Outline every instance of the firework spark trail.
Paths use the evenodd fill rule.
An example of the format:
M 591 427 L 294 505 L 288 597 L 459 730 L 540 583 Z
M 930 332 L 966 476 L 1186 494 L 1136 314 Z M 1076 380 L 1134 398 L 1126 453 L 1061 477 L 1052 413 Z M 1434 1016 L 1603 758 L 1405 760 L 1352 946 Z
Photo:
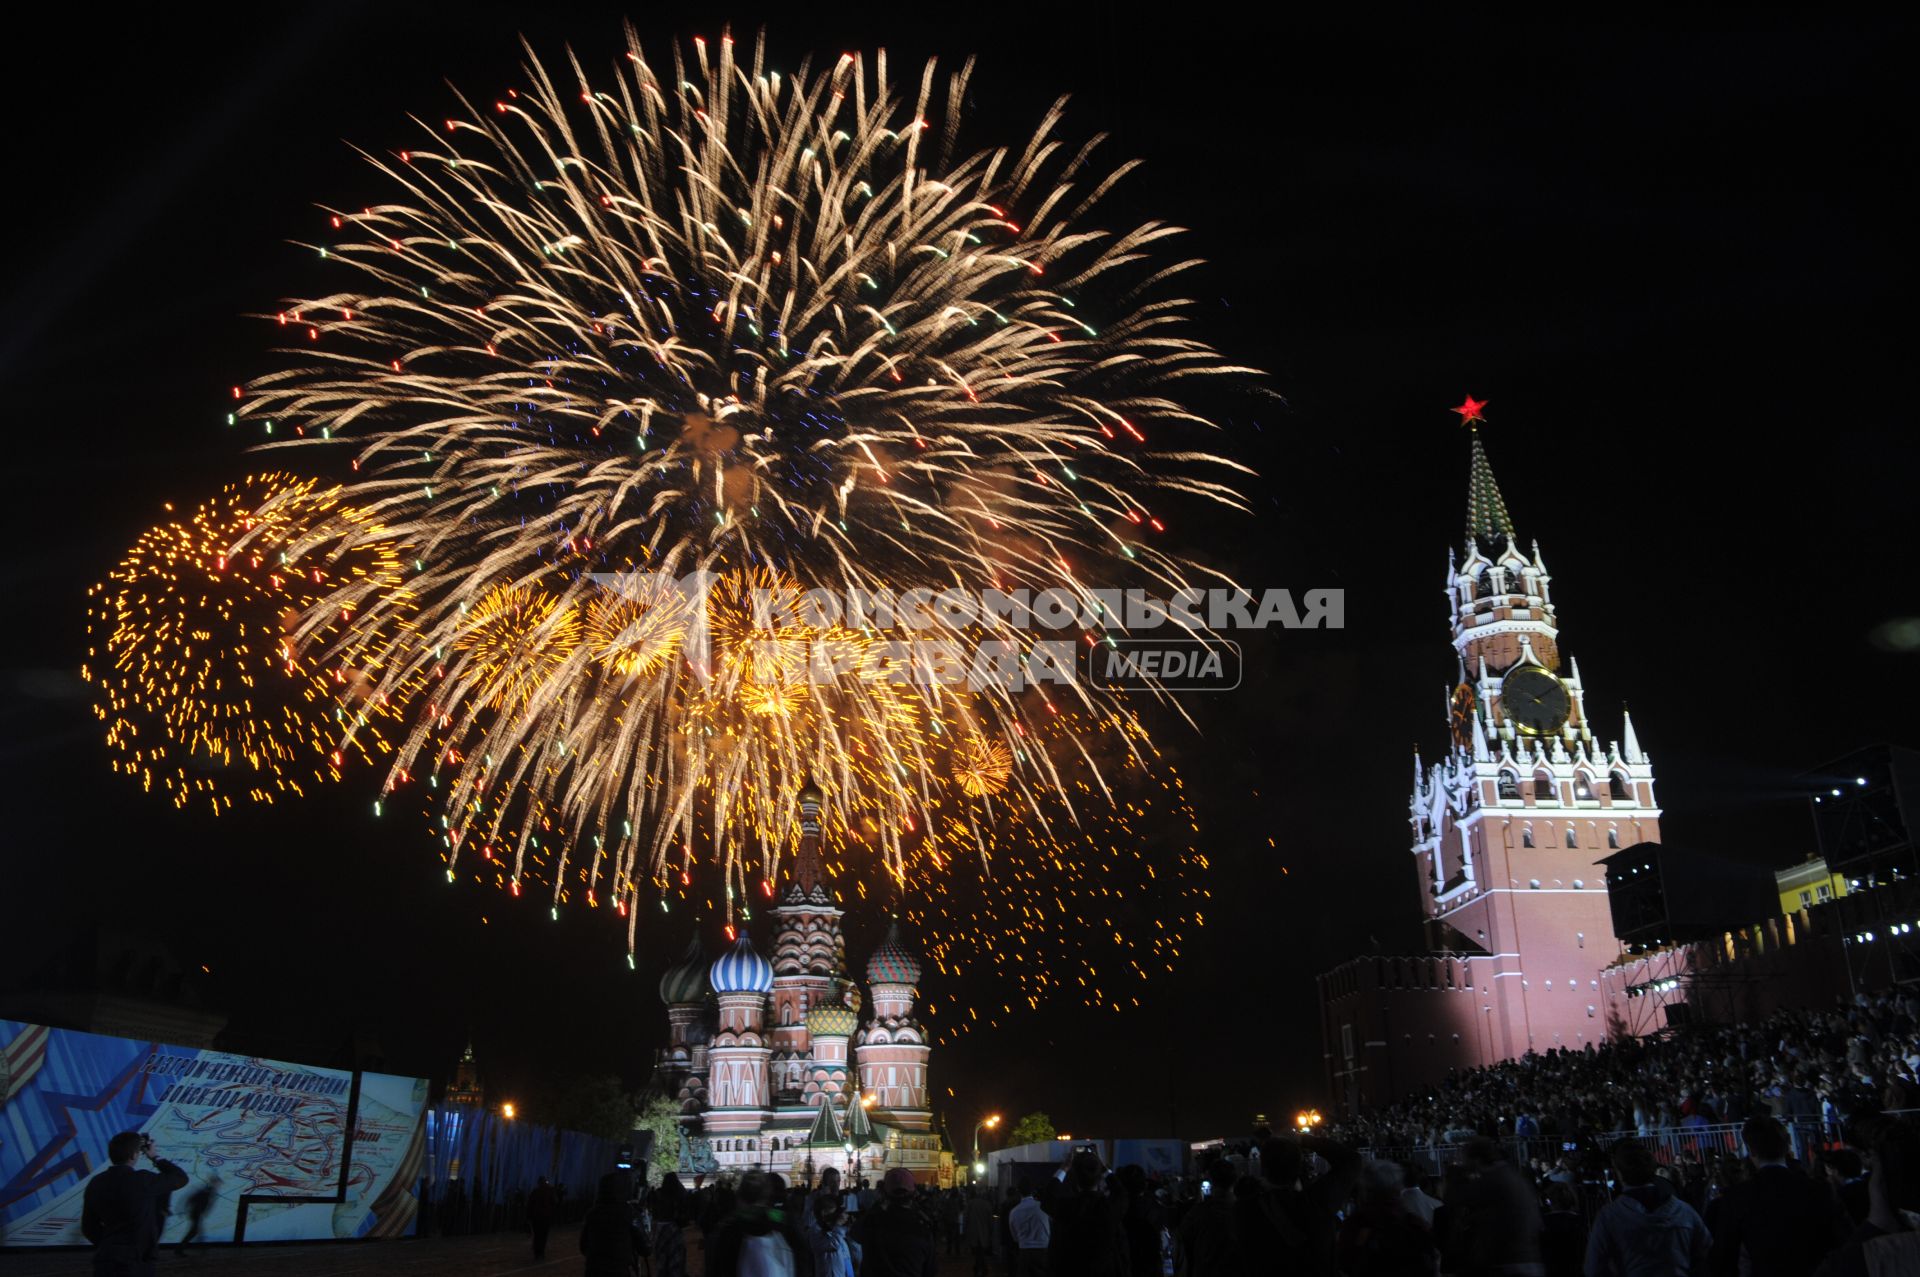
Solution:
M 701 571 L 798 590 L 1059 589 L 1091 605 L 1093 585 L 1186 589 L 1198 568 L 1155 546 L 1157 495 L 1177 494 L 1240 509 L 1239 467 L 1201 446 L 1211 427 L 1177 396 L 1188 380 L 1244 374 L 1186 331 L 1187 303 L 1163 291 L 1193 261 L 1161 256 L 1177 229 L 1157 221 L 1110 233 L 1087 221 L 1120 176 L 1059 137 L 1060 104 L 1020 147 L 955 153 L 970 64 L 942 81 L 932 63 L 905 93 L 889 81 L 884 54 L 781 75 L 757 42 L 742 64 L 732 39 L 675 51 L 669 74 L 656 72 L 629 31 L 628 66 L 601 92 L 572 58 L 559 80 L 528 52 L 526 85 L 430 127 L 420 148 L 368 160 L 403 193 L 392 202 L 330 214 L 338 238 L 312 248 L 356 273 L 355 286 L 280 311 L 295 363 L 236 390 L 237 412 L 289 446 L 350 449 L 350 497 L 413 564 L 404 591 L 351 579 L 329 599 L 382 641 L 381 700 L 425 705 L 397 747 L 386 789 L 424 779 L 439 806 L 451 877 L 464 845 L 506 858 L 516 891 L 543 824 L 568 830 L 552 874 L 556 905 L 565 894 L 567 843 L 593 848 L 586 883 L 627 914 L 643 881 L 666 882 L 703 841 L 727 869 L 729 910 L 756 851 L 769 875 L 793 837 L 793 797 L 810 776 L 829 789 L 842 832 L 871 823 L 870 846 L 897 881 L 935 836 L 984 850 L 991 841 L 948 791 L 990 797 L 1044 837 L 1082 821 L 1085 804 L 1119 801 L 1101 774 L 1066 783 L 1092 756 L 1056 719 L 1105 720 L 1116 706 L 1083 683 L 1048 694 L 902 687 L 868 677 L 805 685 L 724 640 L 710 669 L 679 658 L 674 620 L 635 602 L 615 625 L 592 573 Z M 1030 652 L 1035 635 L 981 613 L 927 636 Z M 331 652 L 345 643 L 313 618 L 297 637 Z M 846 631 L 803 636 L 856 648 L 873 637 Z

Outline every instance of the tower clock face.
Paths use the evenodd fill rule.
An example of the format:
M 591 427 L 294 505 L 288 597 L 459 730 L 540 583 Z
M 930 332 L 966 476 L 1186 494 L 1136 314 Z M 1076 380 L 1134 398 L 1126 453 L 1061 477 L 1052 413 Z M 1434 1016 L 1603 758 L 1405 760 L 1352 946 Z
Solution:
M 1453 742 L 1457 747 L 1466 748 L 1470 744 L 1473 718 L 1476 711 L 1476 700 L 1473 688 L 1469 683 L 1461 682 L 1454 691 L 1450 703 L 1450 725 Z
M 1571 708 L 1571 698 L 1563 683 L 1552 674 L 1536 666 L 1523 666 L 1508 673 L 1502 681 L 1500 701 L 1502 711 L 1521 733 L 1536 735 L 1556 733 L 1567 721 Z

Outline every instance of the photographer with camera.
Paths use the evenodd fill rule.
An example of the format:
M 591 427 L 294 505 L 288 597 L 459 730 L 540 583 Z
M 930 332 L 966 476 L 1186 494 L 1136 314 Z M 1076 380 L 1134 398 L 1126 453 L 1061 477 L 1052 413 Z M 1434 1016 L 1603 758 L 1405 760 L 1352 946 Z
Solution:
M 188 1184 L 188 1175 L 174 1163 L 157 1157 L 152 1139 L 132 1130 L 115 1135 L 107 1144 L 111 1165 L 86 1184 L 80 1229 L 94 1247 L 93 1264 L 96 1277 L 153 1277 L 166 1198 Z M 137 1171 L 133 1165 L 143 1154 L 154 1167 L 152 1171 Z

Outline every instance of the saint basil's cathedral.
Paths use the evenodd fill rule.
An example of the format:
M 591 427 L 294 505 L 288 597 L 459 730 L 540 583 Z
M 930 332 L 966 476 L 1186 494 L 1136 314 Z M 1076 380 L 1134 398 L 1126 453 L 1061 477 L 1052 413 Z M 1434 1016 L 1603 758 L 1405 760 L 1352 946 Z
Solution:
M 807 1179 L 830 1167 L 875 1179 L 892 1167 L 906 1167 L 922 1180 L 934 1180 L 942 1157 L 927 1098 L 930 1045 L 913 1012 L 922 966 L 894 924 L 865 966 L 873 1009 L 862 1023 L 859 986 L 847 975 L 841 907 L 824 880 L 820 858 L 820 792 L 810 785 L 800 793 L 801 841 L 790 879 L 779 897 L 770 963 L 743 928 L 730 949 L 709 964 L 696 937 L 659 984 L 668 1015 L 669 1041 L 657 1058 L 655 1086 L 680 1104 L 682 1131 L 680 1166 L 683 1176 L 762 1169 Z

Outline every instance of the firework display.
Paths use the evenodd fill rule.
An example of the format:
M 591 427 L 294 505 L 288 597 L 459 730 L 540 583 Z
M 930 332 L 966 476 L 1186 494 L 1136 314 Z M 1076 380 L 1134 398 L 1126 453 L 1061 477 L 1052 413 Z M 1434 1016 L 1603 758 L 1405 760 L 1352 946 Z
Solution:
M 115 768 L 164 789 L 178 807 L 201 798 L 217 811 L 231 806 L 236 793 L 260 802 L 302 793 L 304 784 L 336 778 L 349 761 L 372 762 L 388 750 L 367 642 L 352 623 L 353 602 L 337 595 L 362 582 L 404 608 L 407 591 L 392 544 L 362 512 L 312 480 L 269 473 L 230 486 L 183 521 L 168 521 L 143 534 L 107 581 L 91 590 L 89 653 L 81 673 L 97 688 L 96 712 L 105 724 Z M 320 642 L 336 648 L 330 660 L 316 658 Z
M 221 794 L 209 763 L 266 799 L 360 759 L 378 759 L 376 815 L 413 794 L 429 808 L 448 874 L 617 911 L 632 943 L 643 905 L 702 900 L 731 918 L 765 895 L 797 838 L 796 794 L 819 785 L 837 873 L 896 902 L 934 936 L 936 963 L 1004 966 L 1023 1001 L 1045 991 L 1019 972 L 1056 922 L 1099 940 L 1108 976 L 1055 963 L 1092 1003 L 1122 1005 L 1124 974 L 1171 961 L 1202 897 L 1192 841 L 1149 853 L 1144 818 L 1191 826 L 1184 796 L 1131 708 L 1084 683 L 1012 686 L 910 678 L 873 625 L 805 615 L 808 592 L 1052 590 L 1091 605 L 1095 589 L 1135 583 L 1170 596 L 1198 571 L 1158 543 L 1171 499 L 1241 508 L 1238 465 L 1214 454 L 1183 385 L 1242 373 L 1192 334 L 1168 282 L 1193 262 L 1163 255 L 1177 229 L 1156 221 L 1113 232 L 1095 220 L 1119 169 L 1059 136 L 1060 107 L 1017 147 L 966 151 L 959 143 L 971 64 L 943 78 L 931 63 L 902 90 L 881 55 L 782 72 L 762 46 L 697 40 L 656 66 L 630 35 L 626 64 L 604 81 L 527 58 L 524 83 L 461 107 L 407 150 L 367 157 L 392 195 L 367 207 L 331 209 L 316 252 L 342 279 L 336 292 L 287 303 L 270 317 L 286 340 L 282 368 L 234 387 L 233 421 L 259 430 L 263 446 L 341 475 L 338 489 L 275 474 L 232 489 L 192 519 L 150 531 L 97 595 L 94 677 L 119 765 L 184 801 Z M 934 617 L 931 635 L 969 650 L 1031 651 L 1035 633 L 978 610 Z M 1068 633 L 1074 644 L 1110 641 L 1116 617 Z M 697 607 L 669 582 L 699 574 L 711 582 Z

